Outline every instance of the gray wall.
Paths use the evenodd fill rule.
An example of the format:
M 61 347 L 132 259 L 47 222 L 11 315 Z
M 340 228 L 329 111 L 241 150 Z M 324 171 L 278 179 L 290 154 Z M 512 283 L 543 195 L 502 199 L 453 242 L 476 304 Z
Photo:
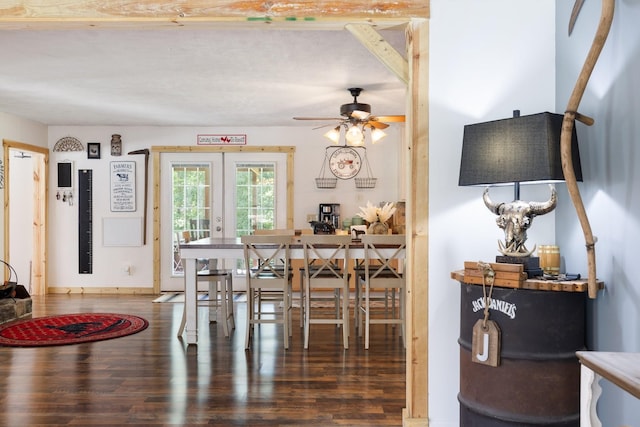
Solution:
M 596 247 L 597 277 L 605 282 L 606 288 L 594 301 L 590 301 L 588 313 L 588 346 L 590 350 L 605 351 L 640 352 L 640 284 L 635 276 L 639 258 L 636 246 L 640 238 L 640 193 L 637 166 L 640 162 L 640 48 L 640 0 L 622 0 L 616 2 L 615 16 L 608 39 L 592 75 L 578 111 L 595 119 L 593 127 L 577 124 L 584 180 L 580 188 L 594 234 L 599 238 Z M 556 102 L 559 111 L 565 107 L 594 36 L 601 12 L 601 3 L 586 1 L 571 37 L 566 36 L 570 10 L 567 2 L 558 2 L 556 23 L 557 27 L 557 76 Z M 598 409 L 603 426 L 636 425 L 640 419 L 640 402 L 606 381 L 602 381 L 603 392 Z M 564 243 L 564 260 L 571 270 L 586 272 L 586 254 L 583 237 L 573 208 L 570 204 L 557 215 L 557 240 Z

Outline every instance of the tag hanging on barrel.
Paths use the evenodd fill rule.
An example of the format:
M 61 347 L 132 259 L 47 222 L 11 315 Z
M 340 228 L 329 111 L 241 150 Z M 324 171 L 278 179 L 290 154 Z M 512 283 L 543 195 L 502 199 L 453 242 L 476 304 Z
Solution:
M 500 350 L 501 332 L 499 326 L 495 321 L 491 320 L 478 319 L 473 328 L 472 339 L 472 361 L 477 363 L 495 367 L 500 366 Z

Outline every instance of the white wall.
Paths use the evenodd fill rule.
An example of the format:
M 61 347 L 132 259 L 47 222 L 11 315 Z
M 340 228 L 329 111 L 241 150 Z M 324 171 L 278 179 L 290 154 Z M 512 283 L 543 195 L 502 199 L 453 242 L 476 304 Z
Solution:
M 640 3 L 636 1 L 616 1 L 615 15 L 608 39 L 591 77 L 579 109 L 580 112 L 595 119 L 593 127 L 578 126 L 584 180 L 580 188 L 592 229 L 598 240 L 596 245 L 597 277 L 605 283 L 606 289 L 589 303 L 587 344 L 590 350 L 609 351 L 640 352 L 640 286 L 635 275 L 638 262 L 637 244 L 640 239 L 640 192 L 638 188 L 640 153 L 638 142 L 640 138 L 640 29 Z M 585 2 L 572 36 L 567 38 L 566 24 L 571 10 L 569 4 L 558 5 L 557 70 L 557 105 L 562 108 L 566 105 L 593 39 L 600 16 L 601 2 Z M 606 381 L 602 381 L 603 394 L 597 407 L 603 426 L 637 425 L 640 418 L 640 402 Z M 566 246 L 563 252 L 566 263 L 579 271 L 586 272 L 587 266 L 583 234 L 577 222 L 574 208 L 570 205 L 558 222 L 558 238 Z
M 33 214 L 34 210 L 33 197 L 34 190 L 33 177 L 33 157 L 20 157 L 19 151 L 10 149 L 10 169 L 11 201 L 9 205 L 10 227 L 10 264 L 15 270 L 19 284 L 24 285 L 29 291 L 31 264 L 33 257 Z
M 8 140 L 43 147 L 47 146 L 47 127 L 37 122 L 36 122 L 0 112 L 0 139 Z M 28 284 L 29 272 L 29 268 L 28 261 L 32 257 L 28 254 L 21 253 L 12 254 L 10 249 L 8 257 L 16 270 L 21 284 Z M 4 160 L 0 157 L 0 196 L 4 200 L 6 164 L 4 166 Z M 10 201 L 10 209 L 16 208 L 16 205 L 22 207 L 24 203 L 32 203 L 26 199 L 18 198 L 20 199 Z M 23 167 L 18 159 L 10 159 L 12 167 Z M 30 178 L 27 184 L 30 192 L 26 195 L 31 198 L 32 190 L 32 181 Z M 4 215 L 4 209 L 0 209 L 0 224 L 4 224 L 5 220 Z M 4 225 L 0 229 L 0 241 L 4 241 Z M 14 189 L 17 189 L 20 184 L 12 175 Z M 18 245 L 16 250 L 27 251 L 25 247 Z M 3 248 L 0 257 L 5 260 Z M 32 218 L 31 210 L 28 217 Z M 13 190 L 19 194 L 20 190 Z M 12 245 L 16 243 L 12 238 Z M 29 162 L 29 170 L 31 170 L 31 165 Z M 21 171 L 13 171 L 17 174 Z M 31 241 L 31 236 L 29 236 L 29 242 Z M 17 264 L 13 265 L 15 259 Z M 28 249 L 32 246 L 29 244 Z
M 385 130 L 388 136 L 381 142 L 366 149 L 373 175 L 378 178 L 375 189 L 356 189 L 353 180 L 339 180 L 335 189 L 316 189 L 315 180 L 319 175 L 328 142 L 323 136 L 324 131 L 304 127 L 286 128 L 194 128 L 159 127 L 72 127 L 56 126 L 49 129 L 49 147 L 53 147 L 62 136 L 73 136 L 83 142 L 101 142 L 101 159 L 87 159 L 87 152 L 52 152 L 50 157 L 52 190 L 50 196 L 50 222 L 55 225 L 50 231 L 49 287 L 151 287 L 153 270 L 151 237 L 152 195 L 149 194 L 149 214 L 147 245 L 143 247 L 102 247 L 102 217 L 142 217 L 144 178 L 144 155 L 125 155 L 130 151 L 158 146 L 196 145 L 197 134 L 247 134 L 247 145 L 296 146 L 294 180 L 294 228 L 309 228 L 306 218 L 308 213 L 317 213 L 319 203 L 340 203 L 342 216 L 354 216 L 366 202 L 397 201 L 400 195 L 398 166 L 401 137 L 400 126 L 394 125 Z M 79 169 L 93 169 L 93 274 L 78 274 L 78 205 L 70 206 L 55 199 L 57 176 L 57 161 L 71 160 L 74 164 L 74 182 Z M 137 164 L 137 211 L 132 213 L 111 213 L 109 202 L 109 161 L 135 160 Z M 109 149 L 111 137 L 114 133 L 122 135 L 124 156 L 112 157 Z M 132 275 L 124 275 L 119 267 L 126 263 L 132 266 Z M 153 170 L 150 162 L 150 190 Z M 77 185 L 75 197 L 77 202 Z
M 482 203 L 482 187 L 457 187 L 464 125 L 512 116 L 512 110 L 519 109 L 523 115 L 547 111 L 555 112 L 554 41 L 554 0 L 530 2 L 507 0 L 472 1 L 464 0 L 431 0 L 430 50 L 430 199 L 429 236 L 430 245 L 429 274 L 429 399 L 430 427 L 458 427 L 459 355 L 458 343 L 460 295 L 459 284 L 450 278 L 451 271 L 462 269 L 464 261 L 494 261 L 497 253 L 497 240 L 503 238 L 502 231 L 495 225 L 495 217 Z M 554 214 L 535 218 L 529 233 L 528 246 L 555 242 Z M 542 200 L 548 199 L 548 189 L 543 186 L 522 187 L 521 200 Z M 491 190 L 493 200 L 512 201 L 513 188 Z M 568 198 L 565 185 L 557 185 L 560 200 Z

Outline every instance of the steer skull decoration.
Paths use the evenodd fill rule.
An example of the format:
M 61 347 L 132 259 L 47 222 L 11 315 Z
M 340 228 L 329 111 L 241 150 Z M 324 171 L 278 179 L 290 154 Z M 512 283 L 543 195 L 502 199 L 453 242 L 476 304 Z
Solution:
M 489 210 L 499 216 L 496 220 L 497 225 L 504 230 L 505 236 L 505 242 L 498 241 L 499 252 L 506 256 L 523 257 L 529 256 L 535 249 L 535 244 L 533 250 L 528 250 L 524 244 L 527 238 L 527 230 L 531 225 L 533 218 L 539 215 L 543 215 L 552 211 L 555 207 L 557 203 L 557 193 L 554 187 L 550 184 L 551 194 L 550 199 L 545 202 L 527 202 L 516 200 L 510 203 L 494 203 L 489 197 L 489 187 L 486 188 L 483 194 L 483 199 L 485 204 Z

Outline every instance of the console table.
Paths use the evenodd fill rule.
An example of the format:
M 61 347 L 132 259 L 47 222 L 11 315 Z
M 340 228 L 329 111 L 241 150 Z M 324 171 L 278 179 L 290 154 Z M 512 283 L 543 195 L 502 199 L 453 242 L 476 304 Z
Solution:
M 581 364 L 581 427 L 603 427 L 596 413 L 597 402 L 602 390 L 599 384 L 600 378 L 605 378 L 640 400 L 640 353 L 610 352 L 584 351 L 577 351 L 577 356 Z

